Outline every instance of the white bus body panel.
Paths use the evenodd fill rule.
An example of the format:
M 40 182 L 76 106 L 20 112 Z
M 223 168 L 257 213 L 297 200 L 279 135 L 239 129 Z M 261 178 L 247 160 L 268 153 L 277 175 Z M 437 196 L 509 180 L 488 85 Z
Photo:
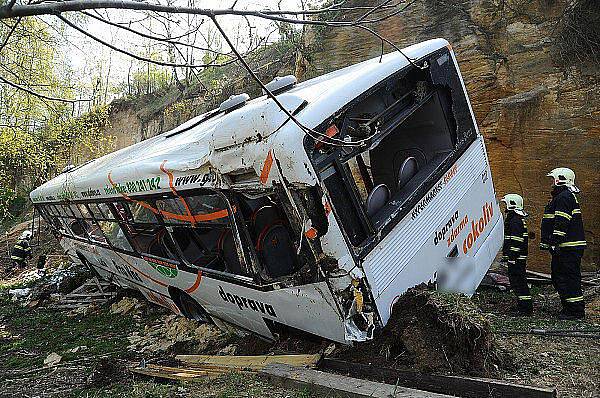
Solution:
M 501 214 L 495 196 L 482 139 L 479 135 L 458 161 L 402 220 L 394 228 L 375 249 L 366 256 L 363 265 L 383 324 L 387 323 L 391 313 L 391 308 L 400 295 L 410 288 L 427 281 L 436 282 L 439 273 L 446 274 L 448 288 L 472 294 L 487 271 L 492 261 L 502 244 L 503 236 L 503 226 Z M 459 258 L 446 258 L 456 244 Z M 437 227 L 433 234 L 428 233 L 433 225 Z M 460 226 L 467 216 L 467 222 Z
M 271 339 L 274 337 L 264 321 L 267 319 L 327 338 L 334 341 L 345 342 L 344 325 L 333 295 L 325 282 L 268 291 L 263 291 L 216 279 L 201 274 L 194 274 L 179 270 L 176 277 L 169 278 L 159 272 L 143 259 L 116 252 L 106 248 L 65 238 L 60 243 L 69 252 L 80 251 L 103 278 L 121 286 L 140 290 L 148 300 L 180 314 L 180 310 L 171 298 L 168 287 L 172 286 L 189 294 L 211 315 Z

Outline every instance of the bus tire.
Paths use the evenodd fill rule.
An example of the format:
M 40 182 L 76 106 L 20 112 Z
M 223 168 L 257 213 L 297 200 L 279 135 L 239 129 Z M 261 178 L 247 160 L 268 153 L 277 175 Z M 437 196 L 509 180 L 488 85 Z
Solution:
M 183 291 L 173 288 L 169 288 L 169 292 L 172 299 L 179 309 L 184 316 L 189 319 L 194 320 L 200 323 L 206 323 L 211 324 L 212 320 L 210 316 L 202 306 L 187 293 Z

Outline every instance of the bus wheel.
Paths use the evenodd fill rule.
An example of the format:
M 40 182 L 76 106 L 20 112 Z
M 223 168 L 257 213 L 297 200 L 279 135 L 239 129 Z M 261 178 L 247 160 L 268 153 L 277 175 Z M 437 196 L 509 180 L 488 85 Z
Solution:
M 183 314 L 185 316 L 190 319 L 197 321 L 201 323 L 212 323 L 211 318 L 201 305 L 188 294 L 179 290 L 178 298 L 175 301 Z

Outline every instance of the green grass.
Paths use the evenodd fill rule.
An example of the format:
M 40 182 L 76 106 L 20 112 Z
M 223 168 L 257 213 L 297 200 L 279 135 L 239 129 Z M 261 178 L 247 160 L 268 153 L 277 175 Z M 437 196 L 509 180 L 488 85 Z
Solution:
M 123 355 L 128 344 L 127 336 L 134 328 L 132 318 L 128 316 L 113 315 L 106 311 L 84 316 L 67 316 L 67 313 L 44 308 L 32 309 L 20 306 L 16 303 L 10 301 L 5 295 L 0 300 L 0 322 L 5 325 L 5 331 L 17 337 L 8 338 L 0 344 L 0 358 L 5 358 L 0 363 L 0 369 L 20 369 L 44 365 L 43 361 L 49 353 L 55 352 L 62 356 L 62 362 L 77 359 L 83 355 L 87 357 L 103 354 L 112 353 Z M 86 346 L 87 349 L 72 353 L 67 351 L 79 346 Z M 23 353 L 30 353 L 36 355 L 23 355 Z
M 273 386 L 255 375 L 251 375 L 232 372 L 213 379 L 201 379 L 197 381 L 179 382 L 152 380 L 136 380 L 126 383 L 116 383 L 107 388 L 81 388 L 72 391 L 63 398 L 159 398 L 208 396 L 222 398 L 309 398 L 318 396 L 313 394 L 307 389 L 291 390 Z
M 120 383 L 111 385 L 110 387 L 92 388 L 82 388 L 76 389 L 65 395 L 64 398 L 151 398 L 169 398 L 175 396 L 172 390 L 176 390 L 176 386 L 169 384 L 162 384 L 151 382 L 137 382 L 139 383 L 124 384 Z

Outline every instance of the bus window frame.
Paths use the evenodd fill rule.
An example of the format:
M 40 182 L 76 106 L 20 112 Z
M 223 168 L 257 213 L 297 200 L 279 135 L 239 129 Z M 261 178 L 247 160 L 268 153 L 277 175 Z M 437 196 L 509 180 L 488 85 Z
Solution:
M 39 207 L 56 206 L 61 210 L 61 215 L 50 217 L 71 220 L 75 220 L 73 212 L 69 211 L 70 216 L 62 215 L 63 205 L 80 204 L 85 205 L 93 220 L 99 226 L 97 221 L 109 221 L 118 223 L 132 249 L 131 251 L 115 247 L 100 228 L 107 243 L 94 241 L 88 237 L 84 238 L 74 235 L 70 229 L 66 231 L 56 231 L 56 226 L 52 226 L 59 235 L 80 242 L 109 249 L 115 252 L 132 256 L 144 260 L 144 256 L 172 262 L 172 260 L 166 259 L 137 251 L 132 241 L 130 232 L 124 229 L 126 223 L 122 221 L 114 207 L 115 203 L 131 201 L 131 200 L 140 202 L 164 198 L 175 199 L 181 197 L 197 196 L 208 193 L 217 194 L 224 199 L 230 213 L 236 215 L 237 211 L 233 211 L 233 206 L 228 196 L 224 192 L 203 188 L 180 192 L 176 196 L 172 193 L 162 193 L 131 197 L 127 200 L 122 198 L 105 198 L 97 200 L 79 200 L 64 202 L 43 202 L 35 205 Z M 169 227 L 174 226 L 164 222 L 162 215 L 156 213 L 157 224 L 166 228 L 169 237 L 175 245 L 176 254 L 179 260 L 175 264 L 180 270 L 192 273 L 200 271 L 204 274 L 219 280 L 231 282 L 261 290 L 268 289 L 274 283 L 266 284 L 259 279 L 255 263 L 251 260 L 251 264 L 249 276 L 235 274 L 197 266 L 189 263 L 182 254 L 172 235 Z M 241 262 L 243 267 L 248 263 L 245 252 L 240 248 L 242 244 L 239 232 L 238 218 L 229 216 L 227 223 L 233 230 L 239 257 L 241 249 L 243 256 Z M 99 204 L 106 204 L 111 215 L 103 215 L 103 218 L 98 218 L 96 213 L 90 209 L 90 205 L 94 205 L 104 213 Z M 192 225 L 187 223 L 175 225 L 180 227 Z M 89 220 L 91 219 L 82 217 L 81 219 Z
M 463 132 L 462 138 L 457 130 L 453 149 L 448 155 L 424 181 L 405 199 L 396 212 L 384 222 L 375 222 L 367 216 L 365 207 L 361 201 L 360 193 L 347 163 L 351 159 L 369 150 L 374 143 L 378 144 L 395 129 L 391 128 L 381 131 L 371 140 L 370 146 L 365 147 L 357 147 L 345 152 L 339 148 L 324 154 L 313 153 L 317 140 L 307 135 L 304 140 L 304 146 L 306 154 L 317 172 L 320 187 L 330 198 L 332 211 L 340 226 L 343 237 L 355 260 L 364 259 L 391 231 L 427 193 L 435 184 L 460 158 L 476 140 L 478 135 L 474 117 L 469 109 L 471 117 L 469 130 Z M 354 244 L 348 234 L 342 218 L 338 213 L 335 202 L 325 184 L 325 180 L 336 173 L 342 181 L 346 190 L 350 196 L 353 208 L 366 236 L 359 244 Z M 358 95 L 326 119 L 314 129 L 324 134 L 328 127 L 356 105 L 384 87 L 394 79 L 398 79 L 406 75 L 413 68 L 408 65 Z M 415 63 L 425 60 L 429 62 L 444 53 L 448 49 L 442 49 L 426 55 Z M 470 102 L 465 87 L 461 86 L 460 91 L 469 107 Z M 459 69 L 455 67 L 455 72 L 460 77 Z M 344 125 L 338 131 L 343 131 Z M 425 105 L 425 100 L 420 106 Z M 333 173 L 328 170 L 333 169 Z
M 222 198 L 227 206 L 229 214 L 228 219 L 226 223 L 232 231 L 235 240 L 237 253 L 242 267 L 248 275 L 243 275 L 202 267 L 190 263 L 182 252 L 172 233 L 172 227 L 193 227 L 192 223 L 179 223 L 166 221 L 157 205 L 155 207 L 159 212 L 156 216 L 167 230 L 173 243 L 174 243 L 180 262 L 181 269 L 187 272 L 197 273 L 199 269 L 203 274 L 224 276 L 228 279 L 234 279 L 246 283 L 255 283 L 260 285 L 260 281 L 257 278 L 257 272 L 254 261 L 251 259 L 249 265 L 248 263 L 239 232 L 237 208 L 239 209 L 239 204 L 232 205 L 230 198 L 225 192 L 204 188 L 180 192 L 176 195 L 169 193 L 155 195 L 151 195 L 149 199 L 156 203 L 156 199 L 179 199 L 210 194 L 215 194 Z M 211 223 L 204 223 L 204 225 L 214 227 L 215 225 Z M 202 224 L 202 222 L 196 222 L 196 224 Z

